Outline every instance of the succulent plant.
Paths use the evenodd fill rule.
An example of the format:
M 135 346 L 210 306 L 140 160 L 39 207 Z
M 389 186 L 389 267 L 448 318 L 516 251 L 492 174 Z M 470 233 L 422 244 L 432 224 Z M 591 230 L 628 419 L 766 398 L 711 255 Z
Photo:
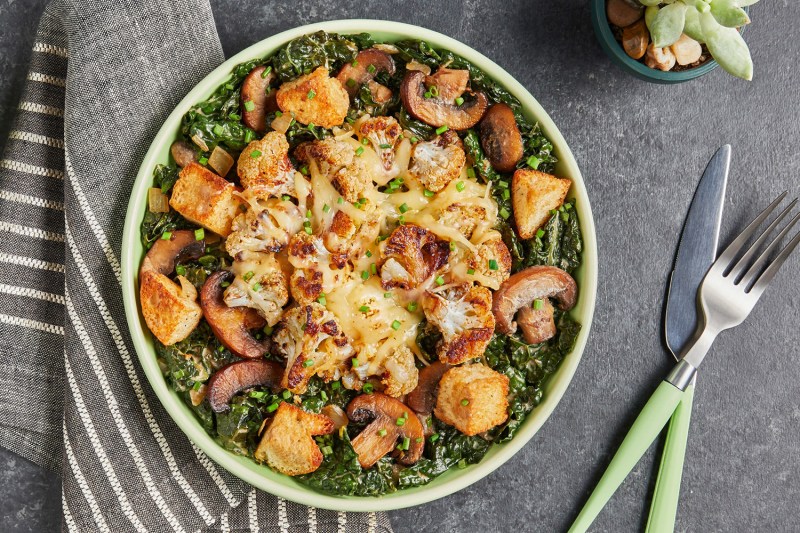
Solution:
M 665 48 L 671 46 L 684 34 L 705 45 L 712 56 L 730 74 L 748 80 L 752 80 L 753 66 L 748 47 L 738 29 L 751 21 L 747 13 L 743 8 L 755 3 L 759 0 L 638 0 L 642 5 L 646 6 L 645 15 L 646 24 L 650 32 L 654 48 Z

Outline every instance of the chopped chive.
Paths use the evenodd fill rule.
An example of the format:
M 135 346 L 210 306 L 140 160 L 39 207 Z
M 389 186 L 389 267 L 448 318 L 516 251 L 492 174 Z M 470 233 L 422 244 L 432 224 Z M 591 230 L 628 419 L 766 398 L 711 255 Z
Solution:
M 315 124 L 312 122 L 307 125 L 307 129 L 313 133 L 314 132 Z
M 292 394 L 291 391 L 287 390 L 284 390 L 282 393 L 282 397 L 283 399 L 287 399 L 291 398 Z
M 474 167 L 470 167 L 466 169 L 467 176 L 471 179 L 475 179 L 476 177 Z
M 284 114 L 280 111 L 276 111 L 275 114 L 276 117 L 279 117 L 283 115 Z
M 406 421 L 406 419 L 401 417 L 396 420 L 396 425 L 399 426 L 404 426 Z
M 387 430 L 382 428 L 377 432 L 378 435 L 382 437 L 386 436 L 387 432 Z
M 372 263 L 370 266 L 370 271 L 373 275 L 377 275 L 377 267 L 375 263 Z
M 392 147 L 392 145 L 390 144 L 384 143 L 379 145 L 379 148 L 384 149 L 391 149 Z
M 392 329 L 396 330 L 400 330 L 399 329 L 401 325 L 401 322 L 397 320 L 394 320 L 391 325 Z
M 261 156 L 262 154 L 262 152 L 256 149 L 257 150 L 252 150 L 250 156 L 251 154 L 251 158 L 255 159 Z
M 435 280 L 436 284 L 440 286 L 444 284 L 444 280 L 443 276 L 439 275 Z
M 506 189 L 509 187 L 509 183 L 508 182 L 503 180 L 499 180 L 498 182 L 498 186 L 501 188 Z
M 265 397 L 267 393 L 263 391 L 251 391 L 249 394 L 250 397 L 258 399 Z
M 309 172 L 308 167 L 309 166 L 304 165 L 298 170 L 304 175 L 308 175 Z
M 202 165 L 206 165 L 208 161 L 208 158 L 204 156 L 205 157 L 201 157 L 198 161 L 198 163 Z
M 321 452 L 325 455 L 331 455 L 333 452 L 332 447 L 329 445 L 328 445 L 321 448 Z
M 427 100 L 428 99 L 432 98 L 432 95 L 430 91 L 426 91 L 425 93 L 424 91 L 424 96 Z
M 367 280 L 370 276 L 369 272 L 367 271 L 362 271 L 362 272 L 361 276 L 362 280 Z
M 460 106 L 461 105 L 465 102 L 464 101 L 463 97 L 457 97 L 455 100 L 456 105 Z
M 429 438 L 429 442 L 433 443 L 433 442 L 437 441 L 440 437 L 441 436 L 437 433 L 433 433 Z
M 213 128 L 213 133 L 218 136 L 220 136 L 222 135 L 224 131 L 223 127 L 220 124 L 216 124 Z
M 372 257 L 373 254 L 372 253 L 370 250 L 367 250 L 365 254 L 367 258 L 368 258 Z
M 363 147 L 359 147 L 355 152 L 356 156 L 359 156 L 363 154 L 364 150 L 364 148 Z
M 162 233 L 161 238 L 163 240 L 170 240 L 172 236 L 172 232 L 168 231 L 166 231 Z
M 469 275 L 473 275 L 475 274 L 475 270 L 471 268 L 467 270 L 467 274 Z
M 456 183 L 456 190 L 459 192 L 461 192 L 465 189 L 466 185 L 463 181 L 460 181 Z
M 405 223 L 405 217 L 402 215 L 398 217 L 398 222 L 400 225 L 404 225 Z
M 542 309 L 543 305 L 543 300 L 539 299 L 535 299 L 533 303 L 533 309 L 538 310 Z
M 280 403 L 276 402 L 272 404 L 271 404 L 267 407 L 267 411 L 271 413 L 277 410 L 279 406 L 279 404 Z
M 220 284 L 221 287 L 225 288 L 229 286 L 230 286 L 230 282 L 226 281 L 225 281 Z
M 310 359 L 308 360 L 303 361 L 302 366 L 305 368 L 307 368 L 314 365 L 314 361 Z
M 376 71 L 376 67 L 372 64 L 371 64 L 367 66 L 367 71 L 370 73 L 375 73 Z
M 361 144 L 366 146 L 367 145 L 369 144 L 369 139 L 368 139 L 365 137 L 361 139 Z
M 268 66 L 262 71 L 261 76 L 263 78 L 265 78 L 269 75 L 272 70 L 272 66 Z
M 271 335 L 273 332 L 273 327 L 271 326 L 265 326 L 263 329 L 264 334 L 269 335 Z
M 353 88 L 356 86 L 356 82 L 353 78 L 349 78 L 346 83 L 347 86 L 351 88 Z
M 262 287 L 260 283 L 258 282 L 257 282 L 252 286 L 252 290 L 256 292 L 258 292 L 260 291 Z
M 324 213 L 328 213 L 330 210 L 331 209 L 329 205 L 328 204 L 324 204 L 322 209 Z
M 501 194 L 503 199 L 507 201 L 510 197 L 510 191 L 507 189 L 503 189 Z
M 407 305 L 407 310 L 410 312 L 414 312 L 417 310 L 418 306 L 419 305 L 415 302 L 412 302 Z
M 541 161 L 535 156 L 531 155 L 526 161 L 527 165 L 530 167 L 534 169 L 538 169 L 538 167 Z
M 365 383 L 362 388 L 362 391 L 367 394 L 371 394 L 374 390 L 374 386 L 370 383 Z
M 237 121 L 241 119 L 241 116 L 235 113 L 230 113 L 229 115 L 229 119 L 232 120 Z
M 403 448 L 404 450 L 408 450 L 410 446 L 410 437 L 405 437 L 402 444 L 403 444 Z
M 411 143 L 413 144 L 418 142 L 418 138 L 416 136 L 412 136 L 410 139 Z
M 458 461 L 457 465 L 459 469 L 463 469 L 466 468 L 467 464 L 465 458 L 464 460 L 463 458 Z
M 245 102 L 244 105 L 245 110 L 249 112 L 254 110 L 255 106 L 254 102 L 250 100 L 249 100 Z
M 405 203 L 404 203 L 399 206 L 399 211 L 402 213 L 406 213 L 409 209 L 408 205 Z
M 358 359 L 354 357 L 352 360 L 352 367 L 358 367 L 359 365 L 359 361 Z
M 402 443 L 401 443 L 397 445 L 396 448 L 399 451 L 403 451 L 403 447 Z
M 468 399 L 462 399 L 460 403 L 461 403 L 462 406 L 466 406 L 470 403 Z
M 439 135 L 440 135 L 445 132 L 449 129 L 447 125 L 443 125 L 435 130 L 436 134 Z
M 339 389 L 341 385 L 339 381 L 334 381 L 331 385 L 331 389 L 333 390 L 337 390 Z
M 309 226 L 304 227 L 304 229 L 308 235 L 312 235 L 313 233 L 313 231 L 311 227 Z
M 538 238 L 542 238 L 545 234 L 545 232 L 543 229 L 539 229 L 536 234 L 537 239 Z
M 329 399 L 327 394 L 324 390 L 320 392 L 320 396 L 323 401 L 328 401 L 328 399 Z
M 309 100 L 314 98 L 316 96 L 316 92 L 312 89 L 310 89 L 307 94 L 307 97 Z
M 175 268 L 176 273 L 179 275 L 185 276 L 186 272 L 185 266 L 178 264 Z
M 359 307 L 359 311 L 363 313 L 366 313 L 370 311 L 370 309 L 368 306 L 364 305 L 363 305 Z
M 509 218 L 510 214 L 506 208 L 504 207 L 502 207 L 499 211 L 500 216 L 504 219 L 504 220 Z
M 342 204 L 343 202 L 343 198 L 341 197 L 340 196 L 337 200 L 337 204 Z
M 492 259 L 488 261 L 488 265 L 489 269 L 494 271 L 499 269 L 499 266 L 496 260 L 494 259 Z
M 456 246 L 455 242 L 451 241 L 449 244 L 449 247 L 450 251 L 454 251 L 456 250 Z
M 248 128 L 248 129 L 245 130 L 244 142 L 249 144 L 253 139 L 254 137 L 254 132 Z
M 392 298 L 392 293 L 390 292 L 385 292 L 383 296 L 385 297 L 383 298 Z
M 429 198 L 434 196 L 435 194 L 434 192 L 427 189 L 425 189 L 423 193 L 425 197 L 427 197 Z
M 327 305 L 327 301 L 325 295 L 323 294 L 317 298 L 317 302 L 321 305 L 325 306 Z
M 433 85 L 434 86 L 429 87 L 429 91 L 432 96 L 439 96 L 439 94 L 440 94 L 437 86 Z
M 290 201 L 290 198 L 292 198 L 288 195 L 282 195 L 281 198 L 282 201 Z

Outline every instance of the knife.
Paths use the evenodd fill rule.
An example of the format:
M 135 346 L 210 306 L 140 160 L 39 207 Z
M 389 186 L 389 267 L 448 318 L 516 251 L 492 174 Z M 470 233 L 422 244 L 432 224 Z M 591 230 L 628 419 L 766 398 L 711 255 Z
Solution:
M 668 349 L 677 360 L 681 351 L 694 334 L 698 326 L 696 298 L 699 285 L 716 257 L 731 155 L 731 145 L 724 145 L 715 154 L 709 162 L 698 185 L 684 223 L 673 270 L 670 277 L 665 315 L 665 338 Z M 680 405 L 671 418 L 654 492 L 646 529 L 646 533 L 673 532 L 674 528 L 695 384 L 694 379 L 684 392 Z

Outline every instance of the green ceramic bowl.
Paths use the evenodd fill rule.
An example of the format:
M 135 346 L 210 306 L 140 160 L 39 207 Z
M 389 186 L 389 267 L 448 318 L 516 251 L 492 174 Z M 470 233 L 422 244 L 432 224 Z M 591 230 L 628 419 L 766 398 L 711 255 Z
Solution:
M 548 115 L 524 87 L 491 60 L 459 42 L 436 32 L 400 23 L 372 20 L 340 20 L 303 26 L 270 37 L 240 52 L 212 72 L 187 95 L 165 121 L 145 157 L 133 186 L 125 223 L 122 247 L 122 285 L 128 324 L 138 357 L 151 385 L 168 413 L 191 440 L 216 462 L 236 476 L 258 488 L 296 502 L 327 509 L 362 512 L 393 509 L 422 504 L 455 492 L 477 481 L 496 469 L 523 447 L 543 425 L 565 392 L 577 367 L 588 338 L 594 310 L 597 284 L 597 251 L 595 229 L 587 192 L 577 164 L 564 139 Z M 147 205 L 147 189 L 151 185 L 153 169 L 158 163 L 168 163 L 170 144 L 177 138 L 182 117 L 192 105 L 204 99 L 229 78 L 234 65 L 271 54 L 291 39 L 318 30 L 343 33 L 369 32 L 377 38 L 389 41 L 410 38 L 426 40 L 434 46 L 449 49 L 471 61 L 501 83 L 520 100 L 528 116 L 540 123 L 544 132 L 553 143 L 558 160 L 557 174 L 573 179 L 571 196 L 576 198 L 584 239 L 583 265 L 576 274 L 580 292 L 573 314 L 583 326 L 575 347 L 546 385 L 543 402 L 530 414 L 512 441 L 492 448 L 480 463 L 447 472 L 426 485 L 396 492 L 379 497 L 357 497 L 322 494 L 287 476 L 282 475 L 245 457 L 237 456 L 225 450 L 206 433 L 192 412 L 168 386 L 159 369 L 152 341 L 139 310 L 137 273 L 144 251 L 140 241 L 139 227 Z
M 591 0 L 591 18 L 595 33 L 602 48 L 613 62 L 627 72 L 643 80 L 663 84 L 671 84 L 685 82 L 703 76 L 716 68 L 719 64 L 712 59 L 695 68 L 676 72 L 669 71 L 665 72 L 648 67 L 643 63 L 629 57 L 620 44 L 615 38 L 606 16 L 606 0 Z

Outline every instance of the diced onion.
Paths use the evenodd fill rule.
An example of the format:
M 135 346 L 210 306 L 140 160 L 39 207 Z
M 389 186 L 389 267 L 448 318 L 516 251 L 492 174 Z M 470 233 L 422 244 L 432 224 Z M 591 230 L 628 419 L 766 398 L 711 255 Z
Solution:
M 218 144 L 214 149 L 209 157 L 208 163 L 210 167 L 217 171 L 218 174 L 223 177 L 227 175 L 233 165 L 234 161 L 232 157 L 223 149 Z
M 432 69 L 427 65 L 418 62 L 413 60 L 408 62 L 406 66 L 407 70 L 413 70 L 420 71 L 426 74 L 426 75 L 430 75 Z
M 274 130 L 285 134 L 289 127 L 292 121 L 291 114 L 285 113 L 279 116 L 278 116 L 272 121 L 271 126 Z
M 150 212 L 155 213 L 165 213 L 169 212 L 169 206 L 168 197 L 162 192 L 160 188 L 150 188 L 148 191 L 148 207 Z
M 333 421 L 335 430 L 348 425 L 349 420 L 345 412 L 339 407 L 333 404 L 329 404 L 322 408 L 322 414 L 326 415 Z
M 386 43 L 377 43 L 373 45 L 373 49 L 374 48 L 388 54 L 395 54 L 400 53 L 398 49 L 395 45 Z
M 209 149 L 207 145 L 204 141 L 200 136 L 196 134 L 196 135 L 192 136 L 192 141 L 200 148 L 204 151 L 208 151 Z

